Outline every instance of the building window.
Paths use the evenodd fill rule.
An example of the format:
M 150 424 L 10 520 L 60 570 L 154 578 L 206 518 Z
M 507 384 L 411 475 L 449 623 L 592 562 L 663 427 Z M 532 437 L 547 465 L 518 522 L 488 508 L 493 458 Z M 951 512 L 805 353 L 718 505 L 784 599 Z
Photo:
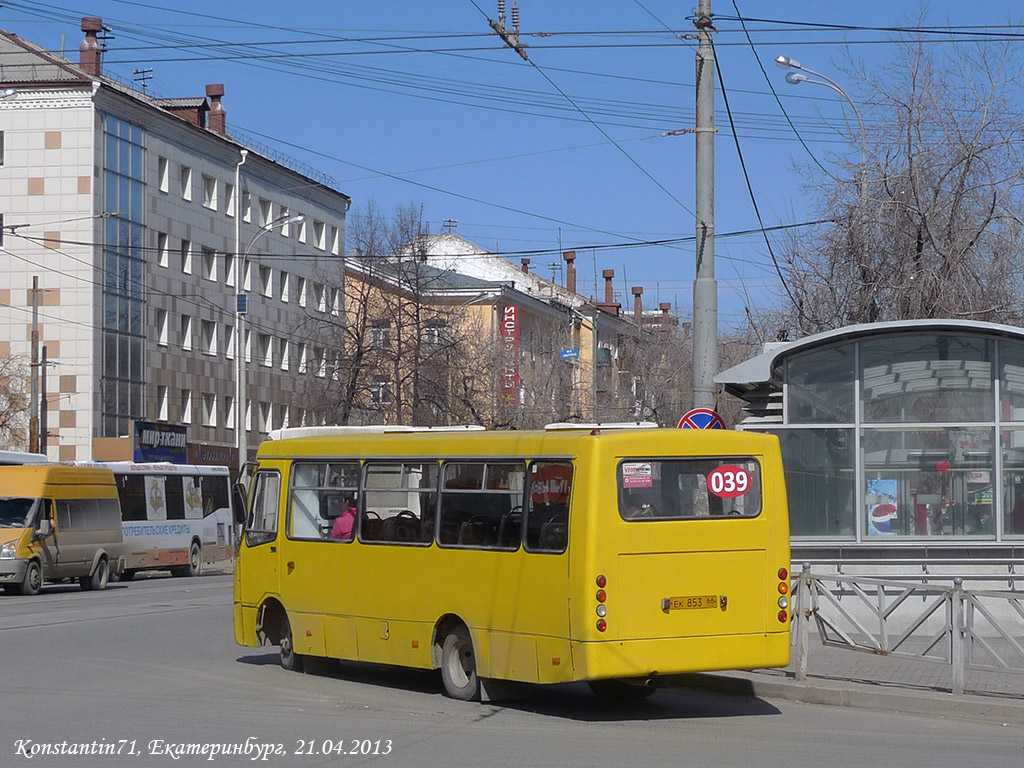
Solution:
M 203 200 L 202 205 L 206 208 L 213 210 L 218 210 L 217 179 L 213 177 L 202 175 Z
M 280 211 L 277 218 L 285 220 L 280 226 L 280 232 L 282 236 L 287 238 L 290 237 L 290 223 L 288 222 L 289 216 L 289 208 L 281 204 Z
M 370 402 L 371 408 L 380 409 L 387 407 L 391 405 L 391 389 L 389 381 L 382 379 L 377 379 L 371 383 L 370 390 Z
M 168 328 L 169 322 L 168 320 L 169 314 L 167 310 L 158 309 L 156 313 L 157 343 L 161 346 L 168 346 Z
M 202 393 L 202 426 L 209 427 L 217 427 L 217 396 L 213 393 Z
M 313 230 L 314 246 L 320 250 L 325 250 L 325 226 L 324 222 L 314 220 L 313 225 Z
M 167 233 L 157 232 L 157 265 L 161 267 L 167 268 L 169 264 L 169 238 Z
M 149 170 L 146 152 L 146 135 L 142 128 L 109 114 L 103 114 L 102 121 L 100 187 L 102 195 L 102 223 L 98 225 L 102 249 L 98 257 L 102 272 L 102 369 L 99 386 L 101 420 L 98 426 L 98 436 L 109 437 L 127 434 L 131 419 L 143 419 L 151 410 L 146 401 L 145 340 L 153 335 L 147 326 L 146 277 L 147 245 L 152 244 L 145 227 L 147 194 L 146 181 Z
M 251 193 L 247 190 L 243 190 L 241 195 L 242 209 L 242 217 L 245 222 L 251 222 Z
M 262 295 L 269 298 L 273 298 L 272 273 L 271 267 L 259 266 L 259 288 Z
M 301 244 L 306 244 L 307 240 L 307 223 L 305 219 L 304 219 L 298 223 L 298 239 Z
M 370 329 L 370 349 L 374 351 L 384 351 L 390 349 L 391 343 L 391 329 L 389 320 L 374 321 L 373 325 Z
M 231 325 L 224 325 L 224 339 L 225 355 L 227 359 L 234 359 L 235 355 L 235 348 L 236 340 L 235 327 Z
M 305 277 L 296 277 L 296 290 L 299 306 L 305 308 L 307 303 L 307 294 L 306 290 L 307 282 Z
M 236 418 L 234 397 L 229 395 L 228 395 L 223 398 L 224 406 L 224 423 L 226 428 L 233 430 L 235 427 Z
M 236 206 L 237 202 L 235 192 L 235 186 L 231 183 L 225 183 L 225 200 L 226 204 L 225 209 L 226 216 L 233 217 L 236 215 Z
M 158 157 L 158 188 L 160 192 L 167 193 L 169 192 L 169 160 L 165 157 Z
M 184 274 L 192 274 L 192 245 L 191 241 L 182 239 L 180 248 L 181 269 Z
M 188 351 L 192 350 L 192 317 L 183 314 L 181 317 L 180 331 L 181 335 L 181 346 L 183 350 Z
M 250 291 L 252 282 L 252 263 L 247 258 L 243 265 L 243 290 Z
M 271 404 L 262 402 L 258 404 L 258 431 L 262 433 L 266 433 L 270 430 L 271 424 Z
M 332 226 L 330 229 L 331 234 L 330 241 L 330 252 L 334 255 L 340 255 L 340 232 L 338 227 Z
M 314 293 L 315 307 L 318 312 L 326 312 L 326 290 L 324 285 L 319 283 L 314 283 L 313 289 Z
M 182 389 L 180 399 L 180 422 L 184 424 L 188 424 L 192 422 L 192 391 L 189 389 Z
M 209 355 L 217 355 L 217 324 L 213 321 L 201 320 L 201 335 L 202 353 Z
M 212 249 L 203 246 L 202 249 L 202 274 L 204 279 L 211 281 L 217 281 L 217 261 L 216 252 Z
M 298 342 L 297 355 L 298 372 L 304 375 L 307 371 L 307 345 L 303 342 Z
M 279 342 L 280 366 L 282 371 L 288 371 L 290 368 L 290 344 L 289 340 L 285 338 L 281 338 Z
M 187 201 L 192 201 L 192 169 L 186 166 L 182 165 L 180 171 L 181 198 Z
M 286 303 L 290 301 L 289 284 L 289 274 L 285 271 L 281 270 L 279 274 L 279 294 L 281 301 Z
M 249 329 L 245 329 L 243 335 L 244 343 L 244 358 L 246 363 L 252 363 L 252 335 Z
M 322 348 L 314 348 L 313 357 L 313 371 L 315 376 L 320 377 L 324 377 L 326 367 L 325 350 Z
M 258 223 L 261 228 L 269 224 L 272 220 L 272 202 L 261 197 L 259 200 L 259 216 Z
M 225 283 L 229 286 L 234 287 L 236 283 L 235 267 L 236 263 L 235 255 L 232 253 L 224 253 L 225 273 Z
M 167 421 L 169 412 L 168 395 L 168 386 L 158 385 L 157 388 L 157 419 L 160 421 Z
M 245 400 L 244 415 L 244 429 L 247 431 L 251 431 L 252 427 L 252 402 L 249 398 Z
M 338 289 L 331 289 L 331 314 L 336 317 L 340 315 L 342 291 Z
M 257 351 L 258 359 L 261 365 L 269 367 L 273 365 L 272 350 L 272 337 L 268 334 L 257 334 Z

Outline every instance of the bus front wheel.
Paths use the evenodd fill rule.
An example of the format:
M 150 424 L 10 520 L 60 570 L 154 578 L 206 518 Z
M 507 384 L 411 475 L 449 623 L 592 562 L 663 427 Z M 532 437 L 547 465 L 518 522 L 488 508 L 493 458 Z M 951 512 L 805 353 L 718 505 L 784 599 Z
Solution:
M 471 636 L 467 628 L 461 625 L 452 628 L 444 639 L 441 654 L 441 670 L 443 683 L 447 694 L 454 699 L 467 701 L 476 699 L 479 695 L 479 683 L 476 672 L 475 657 Z
M 286 614 L 282 619 L 280 638 L 280 662 L 282 667 L 286 670 L 300 672 L 303 668 L 303 659 L 302 655 L 295 652 L 292 629 L 288 618 Z

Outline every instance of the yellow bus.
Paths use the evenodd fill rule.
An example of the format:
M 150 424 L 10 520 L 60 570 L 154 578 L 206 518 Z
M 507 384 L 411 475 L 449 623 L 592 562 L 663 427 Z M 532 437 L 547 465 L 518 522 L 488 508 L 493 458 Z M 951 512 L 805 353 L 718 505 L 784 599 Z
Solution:
M 789 516 L 779 446 L 775 436 L 720 430 L 639 429 L 553 425 L 541 431 L 431 431 L 412 428 L 314 428 L 306 435 L 262 442 L 249 493 L 247 518 L 234 580 L 234 632 L 240 646 L 279 645 L 282 666 L 298 670 L 306 657 L 322 657 L 440 670 L 445 692 L 457 699 L 494 698 L 503 681 L 544 684 L 587 680 L 597 694 L 644 695 L 685 672 L 782 666 L 789 664 Z

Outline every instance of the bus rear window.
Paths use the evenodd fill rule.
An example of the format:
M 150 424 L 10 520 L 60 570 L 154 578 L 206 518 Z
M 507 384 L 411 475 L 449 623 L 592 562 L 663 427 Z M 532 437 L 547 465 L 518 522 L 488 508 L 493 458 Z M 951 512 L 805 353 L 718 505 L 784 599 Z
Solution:
M 618 469 L 618 491 L 619 511 L 622 518 L 629 521 L 674 520 L 720 517 L 733 518 L 750 518 L 759 516 L 762 506 L 761 482 L 759 464 L 755 459 L 734 457 L 702 458 L 679 459 L 628 459 L 620 462 Z

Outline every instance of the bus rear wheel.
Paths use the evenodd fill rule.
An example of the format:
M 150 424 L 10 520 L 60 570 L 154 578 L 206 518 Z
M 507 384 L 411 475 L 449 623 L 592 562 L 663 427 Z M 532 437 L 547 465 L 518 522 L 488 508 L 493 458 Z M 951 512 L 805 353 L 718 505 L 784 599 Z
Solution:
M 445 637 L 441 652 L 441 667 L 442 679 L 447 695 L 454 699 L 466 701 L 474 700 L 479 696 L 480 688 L 476 670 L 474 649 L 469 631 L 465 626 L 460 625 L 452 628 Z
M 283 669 L 290 671 L 302 672 L 303 667 L 303 656 L 295 652 L 292 629 L 288 618 L 286 614 L 282 619 L 280 638 L 280 662 Z

